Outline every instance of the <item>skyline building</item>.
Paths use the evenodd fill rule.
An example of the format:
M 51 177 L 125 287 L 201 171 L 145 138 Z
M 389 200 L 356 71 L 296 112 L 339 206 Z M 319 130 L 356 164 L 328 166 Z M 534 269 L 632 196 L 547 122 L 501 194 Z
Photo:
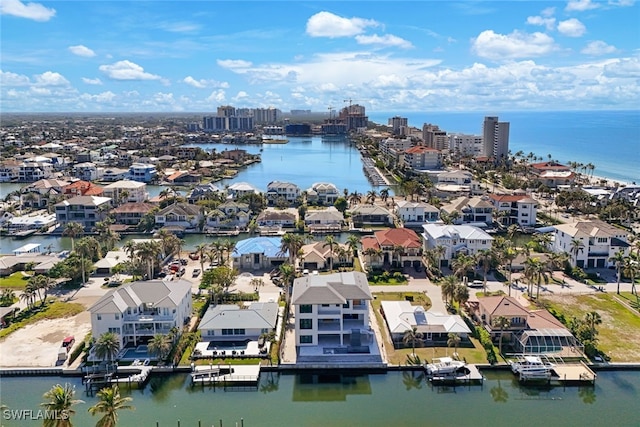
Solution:
M 485 116 L 483 124 L 483 155 L 489 157 L 494 157 L 495 161 L 499 161 L 502 158 L 507 157 L 509 149 L 509 122 L 499 122 L 498 116 Z

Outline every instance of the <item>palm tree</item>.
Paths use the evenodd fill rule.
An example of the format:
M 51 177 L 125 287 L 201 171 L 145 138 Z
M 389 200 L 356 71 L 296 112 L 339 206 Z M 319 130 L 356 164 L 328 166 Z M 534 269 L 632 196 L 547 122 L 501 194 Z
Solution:
M 357 256 L 357 251 L 359 246 L 360 240 L 360 239 L 357 235 L 351 234 L 347 237 L 346 243 L 347 247 L 351 250 L 354 257 Z
M 205 257 L 208 246 L 204 243 L 201 243 L 197 245 L 195 249 L 195 253 L 198 255 L 198 259 L 200 264 L 201 271 L 204 271 L 204 267 Z
M 71 238 L 72 247 L 72 251 L 76 250 L 75 249 L 75 238 L 84 235 L 84 227 L 80 223 L 76 222 L 70 222 L 65 225 L 62 235 L 67 236 Z
M 362 195 L 356 191 L 355 191 L 348 196 L 348 200 L 351 206 L 356 205 L 360 203 L 362 199 Z
M 382 250 L 378 248 L 375 248 L 371 247 L 366 249 L 361 253 L 364 255 L 369 258 L 370 262 L 368 263 L 373 264 L 373 260 L 377 260 L 378 261 L 381 259 L 382 255 Z
M 416 343 L 420 343 L 423 338 L 423 334 L 417 331 L 417 329 L 415 326 L 410 329 L 406 330 L 403 336 L 403 343 L 406 344 L 411 343 L 412 347 L 412 353 L 415 357 L 415 349 Z
M 387 200 L 389 196 L 390 189 L 388 188 L 381 189 L 379 194 L 382 201 L 386 203 Z
M 585 314 L 585 323 L 589 329 L 592 341 L 595 339 L 597 333 L 596 326 L 602 323 L 602 318 L 599 313 L 595 311 L 592 311 Z
M 453 346 L 454 348 L 454 355 L 457 355 L 457 348 L 461 341 L 459 334 L 455 333 L 449 333 L 448 335 L 447 346 L 449 347 Z
M 374 204 L 375 201 L 377 196 L 377 192 L 375 190 L 371 190 L 367 192 L 366 198 L 366 202 L 370 204 Z
M 570 252 L 572 255 L 574 262 L 575 260 L 575 265 L 577 265 L 577 260 L 578 254 L 584 250 L 584 245 L 581 239 L 579 239 L 575 238 L 571 240 L 570 245 Z
M 280 265 L 279 271 L 283 279 L 283 283 L 285 290 L 285 300 L 288 305 L 289 302 L 290 294 L 290 290 L 294 280 L 296 276 L 295 269 L 291 264 L 285 263 Z
M 397 267 L 402 267 L 402 256 L 405 252 L 405 248 L 401 245 L 394 245 L 392 249 L 392 253 L 394 262 L 397 262 Z
M 84 237 L 78 241 L 76 252 L 81 258 L 82 278 L 82 284 L 84 285 L 86 281 L 86 271 L 85 258 L 93 261 L 94 257 L 101 258 L 100 249 L 100 243 L 93 237 Z
M 118 412 L 122 410 L 135 410 L 134 406 L 127 404 L 133 400 L 131 397 L 121 397 L 118 385 L 112 385 L 111 388 L 107 387 L 100 390 L 97 395 L 100 400 L 94 405 L 89 408 L 88 411 L 91 415 L 104 414 L 96 424 L 96 427 L 116 427 L 118 420 Z
M 155 265 L 158 261 L 158 257 L 162 250 L 160 243 L 153 241 L 143 241 L 138 246 L 137 255 L 147 266 L 147 273 L 148 279 L 152 279 L 154 276 L 154 271 Z
M 112 332 L 106 332 L 101 335 L 98 339 L 95 345 L 95 356 L 100 359 L 104 361 L 112 362 L 115 357 L 118 353 L 120 349 L 120 344 L 118 335 Z
M 299 251 L 304 244 L 304 239 L 301 235 L 290 233 L 285 233 L 282 237 L 281 242 L 280 253 L 283 254 L 288 253 L 289 263 L 293 266 L 295 266 L 296 258 Z
M 466 303 L 469 299 L 469 288 L 463 284 L 459 284 L 455 287 L 454 291 L 453 296 L 454 301 L 458 302 L 460 308 L 462 309 Z
M 450 304 L 452 303 L 455 289 L 458 283 L 457 277 L 453 276 L 446 276 L 441 283 L 441 292 L 443 301 L 444 301 Z
M 499 353 L 502 354 L 502 345 L 504 330 L 509 328 L 511 326 L 511 322 L 510 319 L 504 316 L 500 316 L 493 318 L 492 325 L 492 326 L 498 328 L 499 328 L 500 332 L 499 343 Z
M 153 338 L 148 342 L 148 349 L 150 353 L 156 355 L 159 360 L 164 360 L 169 353 L 171 349 L 171 339 L 167 335 L 159 334 L 155 334 Z
M 477 252 L 475 258 L 476 262 L 482 267 L 483 273 L 483 289 L 486 296 L 487 290 L 487 274 L 491 266 L 491 265 L 495 258 L 494 252 L 490 249 L 484 249 Z
M 632 289 L 631 290 L 634 295 L 638 296 L 635 285 L 635 277 L 638 272 L 639 268 L 639 264 L 630 257 L 626 257 L 624 267 L 624 274 L 630 278 L 631 282 Z
M 325 248 L 325 247 L 329 247 L 330 255 L 330 266 L 329 270 L 332 272 L 333 268 L 334 248 L 338 245 L 338 243 L 333 235 L 329 235 L 325 237 L 325 241 L 322 247 Z
M 43 425 L 46 427 L 72 427 L 71 415 L 75 414 L 73 406 L 83 402 L 82 400 L 74 399 L 75 389 L 71 384 L 65 382 L 64 386 L 59 384 L 55 385 L 42 396 L 47 400 L 40 405 L 46 409 L 50 413 L 58 415 L 54 417 L 45 417 Z
M 617 294 L 620 294 L 620 288 L 621 276 L 622 272 L 625 262 L 625 258 L 624 252 L 618 250 L 615 255 L 609 258 L 609 261 L 613 261 L 615 265 L 617 277 Z
M 458 277 L 462 281 L 468 272 L 473 271 L 475 265 L 475 261 L 471 256 L 464 254 L 459 254 L 452 262 L 452 268 L 455 276 Z
M 505 263 L 508 268 L 509 276 L 508 283 L 508 292 L 510 297 L 511 295 L 512 273 L 512 269 L 513 261 L 517 258 L 518 254 L 518 250 L 513 246 L 509 243 L 509 244 L 505 246 L 502 250 L 500 254 L 500 258 L 503 263 Z
M 537 285 L 536 299 L 539 299 L 539 292 L 541 285 L 542 281 L 548 282 L 548 277 L 546 267 L 539 258 L 535 257 L 533 258 L 529 258 L 525 261 L 524 274 L 528 281 L 529 285 L 531 285 L 531 290 L 528 290 L 529 295 L 531 295 L 533 288 L 533 284 Z

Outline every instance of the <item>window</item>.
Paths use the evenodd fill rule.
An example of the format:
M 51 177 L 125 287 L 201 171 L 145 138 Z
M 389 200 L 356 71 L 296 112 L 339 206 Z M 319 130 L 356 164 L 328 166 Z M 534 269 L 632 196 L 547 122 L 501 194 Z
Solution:
M 97 316 L 97 320 L 102 320 L 102 317 L 99 313 Z
M 350 307 L 350 303 L 348 300 L 346 303 L 342 305 L 343 308 L 348 309 Z
M 313 320 L 311 319 L 300 319 L 300 329 L 312 329 L 313 325 L 312 324 Z
M 245 329 L 234 329 L 234 331 L 233 329 L 234 335 L 245 335 Z
M 313 308 L 312 305 L 308 304 L 306 304 L 300 306 L 300 313 L 303 313 L 308 314 L 313 312 Z
M 300 343 L 303 344 L 311 344 L 313 340 L 311 335 L 301 335 L 300 338 Z
M 115 315 L 115 320 L 119 320 L 120 318 L 120 316 L 117 312 Z

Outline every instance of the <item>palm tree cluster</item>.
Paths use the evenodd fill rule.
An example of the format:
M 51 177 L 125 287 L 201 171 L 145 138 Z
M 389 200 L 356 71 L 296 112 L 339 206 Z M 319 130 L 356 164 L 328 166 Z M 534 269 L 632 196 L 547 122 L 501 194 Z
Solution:
M 159 240 L 151 240 L 140 242 L 129 241 L 123 246 L 123 250 L 127 253 L 130 261 L 125 262 L 125 267 L 128 272 L 134 276 L 141 275 L 145 273 L 149 279 L 155 277 L 155 273 L 160 266 L 161 260 L 174 255 L 179 255 L 184 244 L 184 241 L 176 236 L 165 231 L 161 231 L 157 236 Z
M 27 285 L 20 295 L 20 299 L 24 301 L 27 305 L 27 308 L 31 308 L 35 303 L 37 296 L 40 300 L 41 305 L 45 304 L 47 293 L 52 287 L 53 283 L 50 277 L 38 274 L 33 276 L 27 281 Z
M 457 303 L 462 308 L 469 298 L 469 290 L 465 284 L 459 282 L 458 278 L 455 276 L 445 276 L 441 282 L 441 292 L 443 301 L 448 304 L 449 309 L 453 307 L 454 303 Z
M 595 311 L 592 311 L 585 314 L 585 315 L 582 319 L 572 318 L 569 322 L 569 328 L 572 333 L 584 346 L 585 354 L 591 357 L 596 355 L 597 351 L 598 331 L 596 327 L 602 323 L 602 318 L 599 313 Z

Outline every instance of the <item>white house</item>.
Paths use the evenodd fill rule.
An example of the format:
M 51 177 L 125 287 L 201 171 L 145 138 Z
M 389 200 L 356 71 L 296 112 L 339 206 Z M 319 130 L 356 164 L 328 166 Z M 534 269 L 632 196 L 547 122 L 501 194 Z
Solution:
M 451 217 L 453 224 L 470 224 L 488 226 L 493 223 L 493 204 L 485 197 L 467 197 L 463 196 L 457 198 L 441 207 L 441 213 Z
M 18 182 L 34 182 L 42 179 L 46 179 L 52 177 L 54 173 L 53 165 L 51 159 L 45 158 L 40 158 L 43 160 L 33 161 L 25 161 L 19 166 L 18 173 Z
M 336 273 L 325 275 L 308 275 L 295 279 L 293 287 L 292 301 L 295 311 L 295 327 L 296 345 L 299 349 L 300 355 L 305 356 L 303 348 L 309 347 L 333 349 L 335 354 L 341 353 L 336 349 L 343 348 L 347 351 L 367 353 L 371 350 L 369 344 L 375 343 L 375 338 L 369 327 L 369 307 L 372 297 L 365 273 L 354 272 Z
M 232 197 L 234 201 L 246 195 L 253 194 L 261 194 L 260 190 L 254 186 L 246 182 L 240 182 L 231 184 L 228 188 L 228 192 Z
M 256 340 L 263 334 L 271 332 L 275 329 L 278 315 L 278 303 L 274 302 L 253 302 L 247 307 L 242 309 L 236 304 L 223 304 L 210 307 L 203 316 L 198 327 L 203 341 L 232 341 L 237 342 L 249 340 Z
M 465 253 L 472 256 L 481 250 L 491 249 L 494 238 L 478 227 L 467 225 L 448 225 L 426 224 L 422 226 L 424 231 L 422 234 L 424 249 L 434 249 L 440 246 L 445 249 L 440 260 L 440 264 L 444 266 L 448 265 L 453 257 L 460 253 Z
M 156 334 L 167 334 L 174 327 L 181 331 L 187 327 L 192 311 L 191 283 L 185 280 L 164 281 L 160 280 L 151 280 L 127 283 L 109 292 L 99 299 L 89 310 L 91 316 L 92 336 L 97 339 L 106 332 L 112 332 L 118 335 L 121 347 L 131 344 L 135 346 L 149 341 Z
M 128 174 L 128 178 L 131 180 L 148 183 L 152 181 L 157 174 L 156 166 L 152 164 L 138 163 L 133 163 L 129 168 Z
M 76 163 L 73 167 L 73 176 L 85 181 L 92 181 L 101 179 L 102 175 L 104 172 L 104 168 L 98 168 L 95 163 L 89 162 L 84 162 L 82 163 Z
M 273 181 L 267 184 L 267 188 L 266 197 L 269 204 L 273 206 L 277 204 L 278 200 L 282 199 L 288 204 L 290 205 L 296 202 L 301 193 L 300 188 L 295 184 L 287 182 Z
M 89 196 L 77 196 L 59 203 L 55 205 L 55 211 L 57 220 L 63 228 L 68 222 L 78 222 L 88 231 L 92 230 L 95 226 L 97 222 L 103 221 L 110 206 L 111 199 L 107 197 Z
M 333 205 L 325 209 L 308 209 L 305 215 L 304 222 L 311 232 L 330 231 L 339 231 L 342 229 L 342 225 L 344 221 L 344 217 L 343 213 L 337 210 Z
M 335 185 L 331 183 L 317 182 L 312 185 L 307 191 L 307 201 L 313 203 L 324 204 L 329 205 L 333 205 L 340 195 L 339 191 Z
M 490 194 L 489 197 L 494 206 L 494 208 L 497 213 L 498 221 L 507 226 L 512 224 L 516 224 L 522 226 L 533 226 L 536 224 L 537 208 L 537 202 L 529 196 L 523 194 L 519 195 L 494 194 Z
M 149 199 L 149 195 L 146 183 L 132 180 L 120 180 L 107 185 L 103 189 L 103 193 L 105 197 L 110 197 L 113 201 L 114 206 L 123 203 L 141 203 Z
M 427 311 L 421 306 L 417 305 L 413 305 L 408 301 L 381 301 L 381 309 L 392 339 L 395 345 L 402 344 L 404 333 L 416 327 L 416 331 L 422 334 L 422 339 L 424 344 L 446 344 L 449 333 L 457 334 L 461 339 L 465 339 L 471 331 L 460 316 Z
M 204 215 L 200 210 L 199 206 L 183 203 L 178 203 L 169 205 L 155 214 L 155 220 L 156 224 L 162 227 L 176 227 L 183 230 L 193 230 L 198 228 L 202 224 L 204 227 Z
M 421 202 L 416 202 L 404 200 L 397 200 L 395 203 L 395 212 L 397 217 L 403 225 L 405 227 L 417 226 L 421 227 L 425 223 L 432 223 L 440 221 L 439 214 L 439 210 L 435 207 L 427 203 Z
M 555 230 L 552 248 L 554 252 L 567 252 L 570 264 L 582 268 L 602 268 L 614 266 L 614 262 L 609 260 L 618 252 L 622 252 L 626 256 L 629 252 L 628 236 L 626 231 L 618 228 L 599 220 L 581 221 L 569 224 L 562 224 L 554 226 Z

